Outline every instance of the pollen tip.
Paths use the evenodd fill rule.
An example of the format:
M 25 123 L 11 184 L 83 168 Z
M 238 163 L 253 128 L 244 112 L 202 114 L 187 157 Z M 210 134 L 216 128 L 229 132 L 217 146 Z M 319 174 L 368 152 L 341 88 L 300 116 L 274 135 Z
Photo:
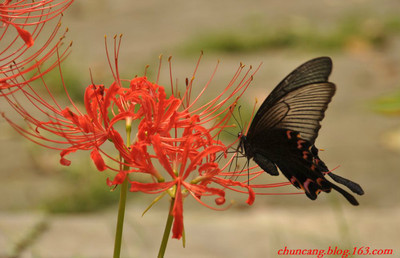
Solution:
M 117 34 L 115 34 L 113 38 L 116 39 L 117 38 Z
M 160 61 L 162 59 L 163 55 L 164 54 L 160 54 L 159 57 Z
M 168 61 L 169 63 L 171 61 L 172 57 L 173 56 L 169 56 Z

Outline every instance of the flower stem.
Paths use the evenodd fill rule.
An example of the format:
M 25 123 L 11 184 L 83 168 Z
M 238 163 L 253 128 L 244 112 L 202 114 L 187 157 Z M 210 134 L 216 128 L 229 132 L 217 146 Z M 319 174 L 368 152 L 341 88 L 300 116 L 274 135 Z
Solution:
M 122 239 L 123 226 L 125 213 L 126 200 L 128 184 L 128 180 L 127 177 L 121 185 L 120 194 L 117 223 L 114 247 L 114 253 L 113 257 L 115 258 L 119 258 L 121 249 Z
M 114 251 L 113 258 L 119 258 L 121 249 L 122 240 L 123 226 L 124 222 L 125 210 L 127 194 L 128 185 L 129 181 L 128 179 L 128 175 L 126 175 L 125 179 L 121 185 L 120 194 L 117 223 L 114 247 Z M 127 142 L 127 146 L 130 146 L 131 136 L 131 129 L 132 119 L 128 118 L 127 117 L 126 124 L 126 133 L 127 137 L 126 142 Z M 130 169 L 125 165 L 124 166 L 123 170 L 125 171 Z
M 171 200 L 170 207 L 166 224 L 164 232 L 162 241 L 160 247 L 158 255 L 158 258 L 163 258 L 165 253 L 171 230 L 172 226 L 173 218 L 172 212 L 174 204 L 175 199 L 173 198 L 171 198 Z

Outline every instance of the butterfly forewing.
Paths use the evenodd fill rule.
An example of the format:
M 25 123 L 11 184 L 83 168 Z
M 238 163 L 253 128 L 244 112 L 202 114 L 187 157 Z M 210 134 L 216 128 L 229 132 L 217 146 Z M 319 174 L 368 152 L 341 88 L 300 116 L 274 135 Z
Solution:
M 284 97 L 284 96 L 293 91 L 304 86 L 312 84 L 322 84 L 327 82 L 332 69 L 332 60 L 328 57 L 318 57 L 320 58 L 313 59 L 305 63 L 296 69 L 282 80 L 270 94 L 262 104 L 254 118 L 248 133 L 250 135 L 255 133 L 259 120 L 265 120 L 264 116 L 270 116 L 275 119 L 279 118 L 279 115 L 284 117 L 285 111 L 289 111 L 287 105 L 281 101 Z M 275 112 L 280 113 L 276 118 L 273 114 Z M 276 123 L 276 121 L 271 121 L 271 123 Z M 286 109 L 283 107 L 286 106 Z
M 288 93 L 265 112 L 253 126 L 253 134 L 259 134 L 274 128 L 285 129 L 299 132 L 303 139 L 308 141 L 313 144 L 320 128 L 320 122 L 324 117 L 324 113 L 335 92 L 335 85 L 330 82 L 307 85 L 299 88 Z
M 297 68 L 282 80 L 270 94 L 261 107 L 270 103 L 276 102 L 278 100 L 284 95 L 289 92 L 305 85 L 323 82 L 327 82 L 332 70 L 332 60 L 328 57 L 320 57 L 311 60 L 303 64 Z

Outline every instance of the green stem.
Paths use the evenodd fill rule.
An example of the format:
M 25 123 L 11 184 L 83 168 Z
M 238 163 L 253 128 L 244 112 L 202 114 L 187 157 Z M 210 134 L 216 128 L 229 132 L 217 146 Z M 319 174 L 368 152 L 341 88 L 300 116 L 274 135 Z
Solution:
M 129 180 L 128 181 L 128 176 L 127 174 L 125 179 L 121 185 L 120 194 L 118 213 L 118 214 L 115 239 L 114 248 L 114 252 L 113 257 L 115 258 L 119 258 L 121 249 L 122 239 L 123 227 L 125 212 L 127 193 L 128 186 Z M 130 146 L 131 138 L 131 127 L 132 121 L 129 117 L 126 120 L 126 133 L 127 137 L 126 142 L 127 146 Z M 129 170 L 129 168 L 128 167 L 124 165 L 124 171 Z
M 115 258 L 119 258 L 121 249 L 122 239 L 123 226 L 125 213 L 126 200 L 127 194 L 128 184 L 128 180 L 127 177 L 121 185 L 120 194 L 117 223 L 116 230 L 115 240 L 114 249 L 114 253 L 113 257 Z
M 173 197 L 171 200 L 170 207 L 166 224 L 164 232 L 162 241 L 160 247 L 158 255 L 158 258 L 163 258 L 165 253 L 171 230 L 172 226 L 173 219 L 172 212 L 174 204 L 175 199 Z

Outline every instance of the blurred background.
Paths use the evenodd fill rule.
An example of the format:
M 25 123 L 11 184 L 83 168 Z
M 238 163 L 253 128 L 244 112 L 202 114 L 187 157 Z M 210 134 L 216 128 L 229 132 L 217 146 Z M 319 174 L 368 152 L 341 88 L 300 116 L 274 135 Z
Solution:
M 62 66 L 66 83 L 73 99 L 79 101 L 85 89 L 91 83 L 89 67 L 96 83 L 110 84 L 113 79 L 106 61 L 104 35 L 108 36 L 110 45 L 114 34 L 124 34 L 119 57 L 120 72 L 125 79 L 143 75 L 146 65 L 150 65 L 147 75 L 154 80 L 157 73 L 160 53 L 166 59 L 172 55 L 174 76 L 183 83 L 186 76 L 190 78 L 202 49 L 204 54 L 197 77 L 197 87 L 208 80 L 219 59 L 220 63 L 213 85 L 217 90 L 226 87 L 240 63 L 256 66 L 263 63 L 252 84 L 241 101 L 243 118 L 247 122 L 256 98 L 260 101 L 292 70 L 309 59 L 320 56 L 330 56 L 335 64 L 330 80 L 337 85 L 337 92 L 327 111 L 316 144 L 325 151 L 319 155 L 331 169 L 338 166 L 337 173 L 358 183 L 363 187 L 366 195 L 358 197 L 361 206 L 353 207 L 338 193 L 321 194 L 316 201 L 310 201 L 305 195 L 258 196 L 253 206 L 246 206 L 242 196 L 231 209 L 221 212 L 210 210 L 194 201 L 186 200 L 184 209 L 186 248 L 182 247 L 181 241 L 170 240 L 165 257 L 278 257 L 278 249 L 326 249 L 330 247 L 344 249 L 367 247 L 371 249 L 393 249 L 394 254 L 386 257 L 399 257 L 400 227 L 400 158 L 400 4 L 399 0 L 303 1 L 214 1 L 210 0 L 196 1 L 127 1 L 86 0 L 75 2 L 65 13 L 62 24 L 69 29 L 66 42 L 73 40 L 72 52 Z M 39 147 L 19 136 L 2 118 L 0 124 L 0 173 L 3 183 L 0 189 L 0 258 L 14 252 L 24 257 L 110 257 L 112 252 L 118 200 L 118 191 L 111 192 L 105 181 L 111 174 L 96 172 L 86 154 L 71 155 L 72 165 L 64 168 L 59 165 L 59 153 Z M 168 211 L 168 199 L 157 204 L 144 217 L 140 216 L 154 197 L 130 192 L 128 199 L 126 225 L 124 232 L 123 257 L 153 257 L 157 254 Z M 265 174 L 265 182 L 286 181 L 283 177 L 276 179 Z M 49 84 L 58 84 L 59 77 L 49 74 Z M 169 86 L 169 77 L 165 74 L 160 82 Z M 0 105 L 1 111 L 7 112 L 7 105 L 3 101 Z M 295 192 L 295 188 L 286 188 L 285 191 Z M 226 138 L 226 145 L 235 138 Z M 61 89 L 57 98 L 63 98 Z

